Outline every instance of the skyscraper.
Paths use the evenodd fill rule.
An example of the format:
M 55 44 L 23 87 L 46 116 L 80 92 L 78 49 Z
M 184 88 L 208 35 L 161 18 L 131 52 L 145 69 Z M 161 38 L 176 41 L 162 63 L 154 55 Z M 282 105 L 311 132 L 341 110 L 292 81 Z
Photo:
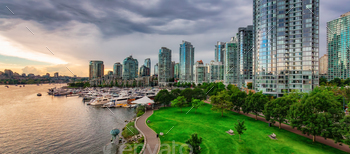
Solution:
M 225 58 L 224 69 L 225 67 L 224 74 L 224 85 L 233 84 L 238 86 L 240 69 L 239 64 L 239 58 L 238 43 L 236 38 L 234 36 L 229 43 L 228 41 L 225 45 Z
M 194 64 L 193 69 L 194 73 L 193 71 L 193 81 L 196 85 L 201 84 L 208 81 L 206 79 L 207 74 L 208 76 L 207 71 L 207 67 L 204 65 L 202 60 L 201 60 L 199 61 L 198 61 Z
M 224 65 L 225 61 L 224 63 L 225 59 L 225 44 L 227 43 L 223 42 L 217 42 L 217 44 L 215 46 L 215 61 L 218 62 L 222 62 Z
M 174 78 L 177 79 L 179 78 L 179 65 L 180 67 L 179 63 L 176 63 L 174 66 Z
M 186 41 L 182 41 L 182 44 L 180 44 L 180 48 L 179 61 L 180 67 L 179 72 L 180 70 L 179 77 L 181 82 L 192 82 L 193 78 L 193 74 L 194 56 L 194 49 L 195 49 L 191 43 Z
M 350 51 L 350 12 L 349 12 L 340 16 L 340 18 L 327 22 L 327 41 L 328 63 L 328 80 L 332 80 L 336 78 L 345 79 L 349 78 L 350 76 L 350 55 L 349 57 Z
M 211 61 L 209 67 L 209 82 L 223 82 L 224 78 L 224 65 L 220 62 Z
M 132 56 L 128 56 L 130 57 L 125 58 L 123 62 L 123 68 L 122 79 L 125 80 L 132 80 L 138 77 L 138 62 L 136 58 L 135 60 Z
M 140 71 L 139 75 L 140 77 L 147 76 L 151 76 L 149 75 L 150 73 L 150 68 L 149 68 L 144 65 L 143 65 L 140 67 Z
M 172 71 L 170 73 L 172 74 L 170 74 L 171 78 L 176 78 L 174 77 L 175 71 L 175 61 L 172 61 L 171 64 L 171 69 L 170 70 Z
M 318 65 L 319 41 L 319 0 L 300 0 L 296 1 L 286 0 L 253 0 L 253 19 L 254 33 L 253 37 L 254 41 L 255 75 L 255 89 L 264 93 L 279 97 L 285 93 L 294 90 L 302 92 L 308 92 L 318 85 L 319 79 Z
M 165 47 L 163 47 L 159 50 L 158 59 L 159 63 L 158 64 L 158 83 L 161 84 L 161 82 L 170 82 L 168 81 L 172 78 L 171 73 L 171 68 L 172 64 L 171 57 L 171 50 Z
M 118 62 L 114 64 L 113 69 L 113 74 L 117 76 L 115 77 L 117 77 L 121 78 L 122 76 L 123 69 L 123 65 Z
M 145 59 L 144 64 L 148 69 L 149 67 L 149 74 L 146 75 L 149 76 L 150 76 L 151 70 L 151 62 L 150 58 L 146 58 L 148 59 Z
M 329 55 L 325 54 L 319 59 L 319 65 L 320 69 L 319 74 L 325 76 L 327 74 L 328 70 L 328 56 Z
M 104 66 L 103 61 L 90 61 L 89 70 L 89 79 L 93 79 L 101 77 L 104 75 Z M 57 75 L 56 74 L 54 75 L 55 77 L 58 76 L 58 72 Z
M 245 82 L 245 80 L 253 80 L 254 76 L 254 55 L 252 50 L 253 46 L 253 26 L 251 25 L 246 26 L 248 27 L 240 27 L 238 30 L 237 37 L 239 45 L 238 47 L 239 47 L 240 60 L 239 64 L 240 68 L 240 85 L 244 84 Z
M 158 75 L 158 63 L 156 63 L 156 65 L 154 67 L 154 75 Z

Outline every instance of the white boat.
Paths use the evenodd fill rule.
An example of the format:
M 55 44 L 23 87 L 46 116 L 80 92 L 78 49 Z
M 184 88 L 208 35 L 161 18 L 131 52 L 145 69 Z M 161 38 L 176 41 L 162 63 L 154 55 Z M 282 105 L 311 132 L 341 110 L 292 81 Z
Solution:
M 104 104 L 108 103 L 110 99 L 111 98 L 105 97 L 100 97 L 96 98 L 91 104 L 90 102 L 90 105 L 95 106 L 102 106 Z
M 115 107 L 115 105 L 116 99 L 109 99 L 111 100 L 107 103 L 102 105 L 103 108 L 110 107 L 108 108 Z

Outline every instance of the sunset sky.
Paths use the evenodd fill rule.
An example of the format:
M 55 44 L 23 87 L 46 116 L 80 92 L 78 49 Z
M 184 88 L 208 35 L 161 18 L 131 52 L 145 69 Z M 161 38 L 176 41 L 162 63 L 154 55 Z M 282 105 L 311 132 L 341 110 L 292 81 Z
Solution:
M 158 62 L 158 51 L 162 46 L 172 49 L 172 61 L 179 62 L 179 45 L 183 39 L 190 42 L 195 46 L 195 60 L 202 60 L 207 63 L 214 59 L 214 46 L 217 41 L 227 42 L 237 33 L 237 29 L 252 24 L 252 0 L 129 0 L 58 0 L 54 1 L 38 0 L 14 0 L 8 1 L 0 0 L 0 70 L 9 69 L 19 73 L 28 73 L 41 74 L 58 72 L 62 75 L 72 75 L 68 68 L 77 76 L 88 76 L 88 65 L 90 60 L 103 60 L 106 70 L 111 70 L 114 62 L 122 62 L 124 58 L 130 55 L 137 59 L 140 67 L 143 63 L 145 58 L 151 58 L 152 70 L 154 65 Z M 326 22 L 332 20 L 349 11 L 350 0 L 320 0 L 320 56 L 326 53 Z

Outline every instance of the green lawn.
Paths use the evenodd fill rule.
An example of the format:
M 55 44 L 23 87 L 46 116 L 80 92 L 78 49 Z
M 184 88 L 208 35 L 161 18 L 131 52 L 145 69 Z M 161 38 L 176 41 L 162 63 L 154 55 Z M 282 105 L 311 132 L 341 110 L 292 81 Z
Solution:
M 170 144 L 168 148 L 166 145 L 161 146 L 160 152 L 165 154 L 170 150 L 174 150 L 179 154 L 180 145 L 185 143 L 192 133 L 198 133 L 199 136 L 203 138 L 203 142 L 201 146 L 203 154 L 207 154 L 250 153 L 256 153 L 269 154 L 274 153 L 279 154 L 283 153 L 298 154 L 303 153 L 308 154 L 313 153 L 317 154 L 336 153 L 347 153 L 342 151 L 320 143 L 313 143 L 312 140 L 295 134 L 277 127 L 268 127 L 267 123 L 259 121 L 256 121 L 252 118 L 229 111 L 224 113 L 224 117 L 221 117 L 221 113 L 210 110 L 212 105 L 206 104 L 198 109 L 196 115 L 193 108 L 187 115 L 186 112 L 191 109 L 189 107 L 183 108 L 183 112 L 181 113 L 179 108 L 162 108 L 154 112 L 152 116 L 148 118 L 151 122 L 147 125 L 158 133 L 162 132 L 166 135 L 160 137 L 162 144 L 166 143 Z M 240 143 L 238 134 L 232 136 L 226 133 L 229 129 L 234 130 L 234 124 L 237 123 L 237 119 L 244 120 L 247 130 L 241 137 L 242 141 Z M 278 140 L 273 140 L 268 137 L 268 134 L 276 133 Z M 172 143 L 177 144 L 174 149 Z

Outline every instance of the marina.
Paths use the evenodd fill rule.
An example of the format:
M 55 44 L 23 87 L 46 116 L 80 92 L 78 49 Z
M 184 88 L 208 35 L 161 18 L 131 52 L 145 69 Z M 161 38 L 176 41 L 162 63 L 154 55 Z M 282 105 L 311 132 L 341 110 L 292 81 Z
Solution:
M 9 85 L 9 88 L 3 86 L 0 89 L 0 96 L 3 100 L 0 103 L 0 123 L 1 127 L 0 138 L 0 153 L 107 153 L 113 153 L 115 146 L 111 144 L 111 130 L 117 129 L 122 130 L 128 122 L 136 117 L 135 108 L 110 108 L 110 110 L 97 106 L 91 106 L 82 101 L 84 97 L 74 93 L 72 97 L 65 97 L 71 95 L 56 96 L 47 94 L 48 89 L 54 88 L 59 89 L 66 85 L 51 85 L 45 84 L 38 86 L 34 84 L 20 88 L 19 86 Z M 36 96 L 40 92 L 42 96 Z M 84 88 L 79 91 L 83 92 Z M 90 89 L 93 91 L 100 91 Z
M 105 108 L 117 108 L 121 107 L 128 108 L 134 108 L 138 105 L 145 105 L 142 103 L 135 103 L 135 101 L 140 99 L 146 97 L 153 100 L 156 95 L 159 91 L 159 89 L 151 88 L 120 88 L 116 87 L 110 88 L 99 88 L 101 87 L 95 88 L 74 89 L 58 88 L 55 87 L 48 89 L 48 95 L 57 96 L 64 96 L 68 97 L 77 96 L 81 98 L 83 102 L 84 102 L 88 105 Z M 147 102 L 152 104 L 155 102 Z

